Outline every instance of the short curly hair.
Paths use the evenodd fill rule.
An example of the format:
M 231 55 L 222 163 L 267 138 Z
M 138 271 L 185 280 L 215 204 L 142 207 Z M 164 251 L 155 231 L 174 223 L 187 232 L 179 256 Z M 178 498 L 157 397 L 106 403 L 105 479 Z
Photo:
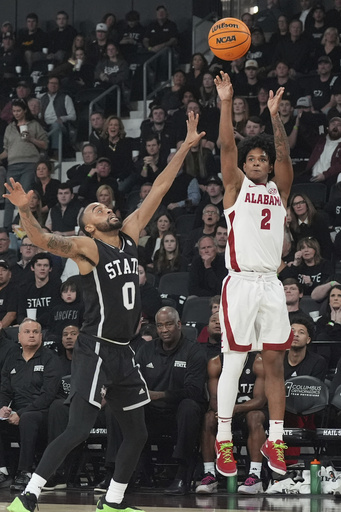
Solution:
M 267 155 L 269 159 L 271 165 L 273 165 L 276 158 L 276 154 L 274 144 L 274 138 L 270 134 L 262 134 L 250 137 L 247 137 L 239 143 L 238 148 L 238 164 L 241 169 L 246 160 L 247 155 L 252 149 L 259 148 L 263 150 Z

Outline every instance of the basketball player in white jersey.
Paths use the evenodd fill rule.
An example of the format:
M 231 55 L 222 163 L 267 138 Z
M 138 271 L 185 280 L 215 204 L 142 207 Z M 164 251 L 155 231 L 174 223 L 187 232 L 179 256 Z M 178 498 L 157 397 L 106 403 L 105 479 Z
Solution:
M 233 89 L 228 74 L 221 72 L 221 76 L 216 77 L 215 82 L 221 102 L 220 129 L 221 155 L 221 168 L 225 190 L 223 205 L 228 228 L 228 241 L 226 249 L 226 263 L 229 273 L 223 282 L 220 315 L 222 330 L 222 349 L 224 356 L 223 371 L 218 384 L 218 430 L 216 442 L 217 470 L 225 476 L 235 475 L 237 471 L 234 459 L 231 426 L 232 415 L 238 389 L 238 383 L 248 351 L 261 351 L 265 375 L 265 391 L 268 402 L 270 418 L 269 437 L 260 450 L 266 458 L 271 469 L 280 474 L 286 474 L 283 438 L 283 421 L 285 409 L 285 392 L 283 370 L 283 361 L 285 350 L 290 347 L 292 337 L 283 287 L 276 274 L 281 261 L 286 208 L 293 178 L 293 173 L 287 137 L 278 113 L 278 107 L 285 88 L 279 88 L 275 95 L 270 90 L 268 106 L 271 115 L 274 137 L 261 135 L 245 139 L 237 149 L 233 133 L 232 112 Z M 238 168 L 238 152 L 243 169 Z M 273 172 L 274 179 L 268 179 Z

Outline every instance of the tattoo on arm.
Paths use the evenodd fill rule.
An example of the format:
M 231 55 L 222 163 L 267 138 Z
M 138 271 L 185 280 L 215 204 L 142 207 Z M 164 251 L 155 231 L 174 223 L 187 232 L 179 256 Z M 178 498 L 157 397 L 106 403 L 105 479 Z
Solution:
M 280 119 L 279 115 L 274 116 L 276 117 L 271 117 L 274 135 L 274 140 L 276 155 L 277 162 L 281 162 L 289 157 L 290 153 L 289 143 L 283 124 Z
M 47 245 L 51 252 L 57 250 L 61 252 L 66 255 L 70 255 L 73 246 L 72 242 L 66 238 L 60 235 L 51 235 L 51 236 L 48 241 Z

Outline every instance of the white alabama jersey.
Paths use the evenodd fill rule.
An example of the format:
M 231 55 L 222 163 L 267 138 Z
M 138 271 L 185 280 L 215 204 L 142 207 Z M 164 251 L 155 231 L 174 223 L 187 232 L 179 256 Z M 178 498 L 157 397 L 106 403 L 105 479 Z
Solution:
M 245 177 L 239 194 L 235 203 L 232 207 L 223 211 L 227 222 L 228 236 L 225 257 L 226 267 L 235 271 L 276 272 L 280 265 L 284 233 L 284 227 L 286 211 L 282 203 L 276 184 L 271 181 L 265 184 L 256 184 Z

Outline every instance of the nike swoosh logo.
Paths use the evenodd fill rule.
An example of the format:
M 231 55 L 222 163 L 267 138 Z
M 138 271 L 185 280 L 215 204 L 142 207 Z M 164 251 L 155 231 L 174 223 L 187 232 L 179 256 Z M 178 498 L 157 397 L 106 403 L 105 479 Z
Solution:
M 249 188 L 253 188 L 258 186 L 257 185 L 249 185 Z

